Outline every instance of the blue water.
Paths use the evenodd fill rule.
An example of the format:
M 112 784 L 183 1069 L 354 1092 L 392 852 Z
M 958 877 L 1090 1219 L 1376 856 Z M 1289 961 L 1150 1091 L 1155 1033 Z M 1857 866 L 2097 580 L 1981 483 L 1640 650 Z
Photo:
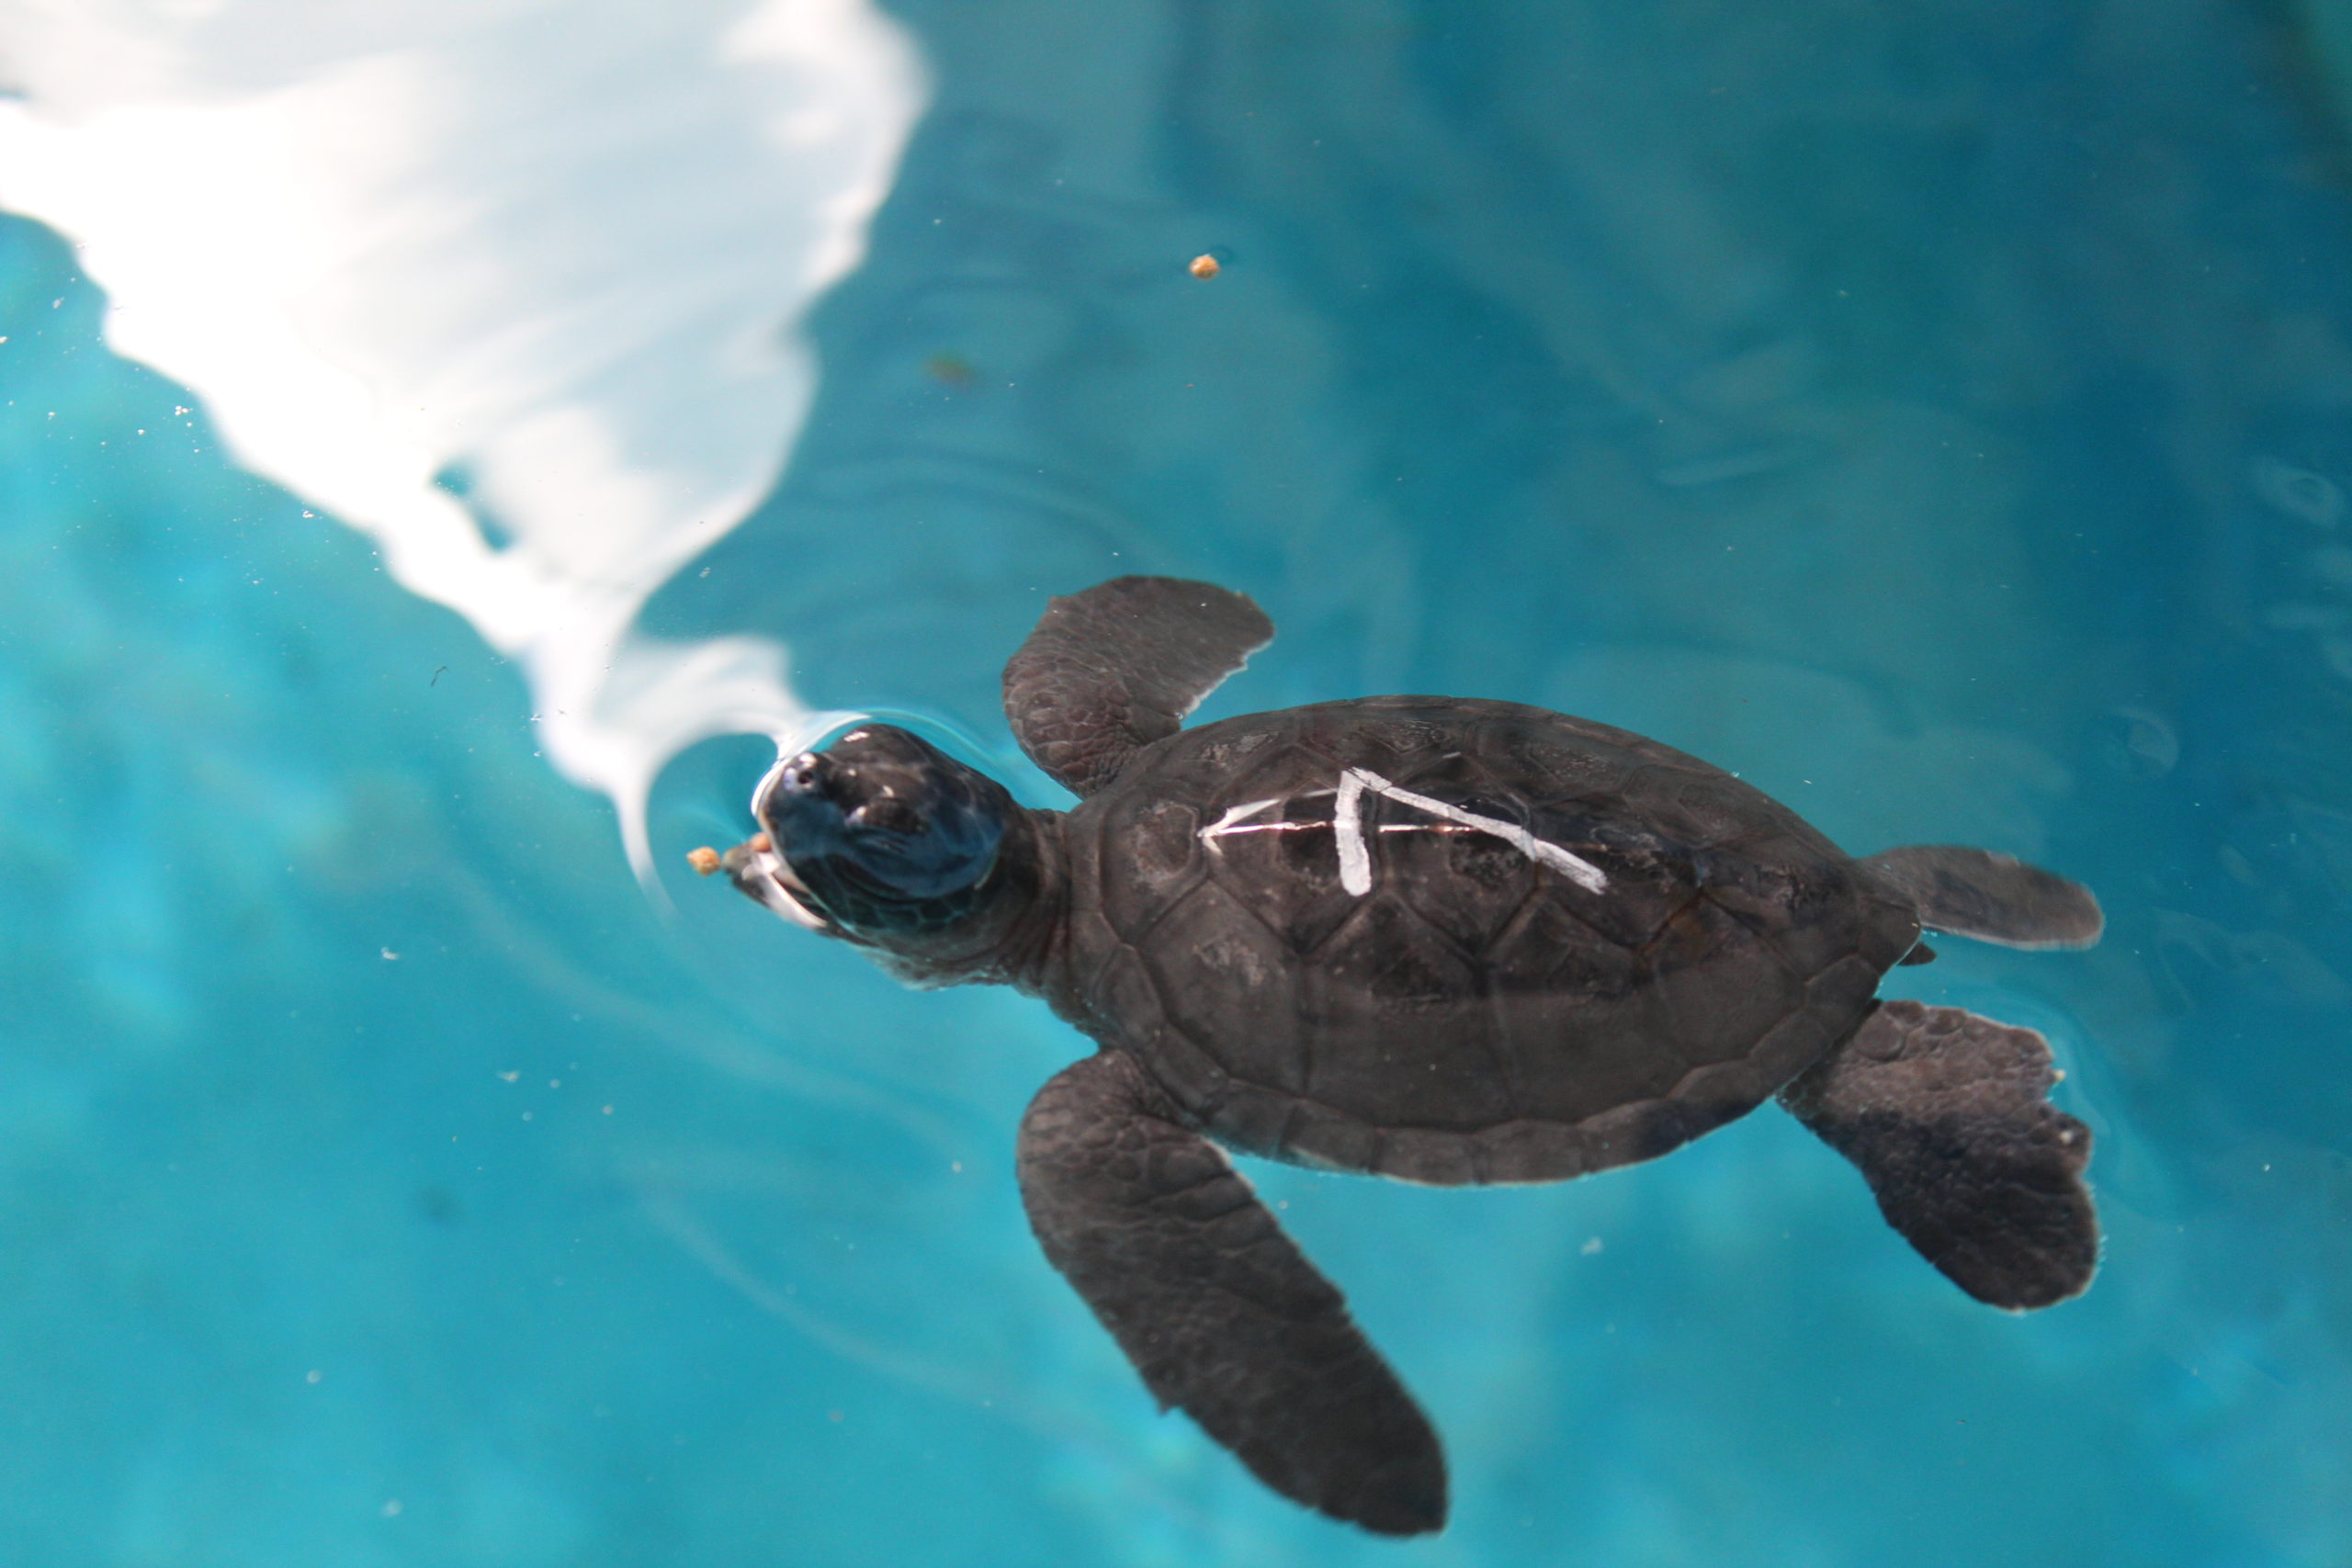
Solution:
M 1026 1236 L 1008 1157 L 1022 1105 L 1083 1043 L 1007 992 L 910 993 L 717 887 L 673 876 L 668 917 L 631 880 L 607 805 L 551 773 L 523 682 L 458 619 L 397 587 L 364 539 L 223 457 L 200 399 L 106 350 L 100 297 L 52 231 L 0 217 L 0 1557 L 46 1567 L 1557 1563 L 2336 1568 L 2352 1561 L 2352 142 L 2319 11 L 2256 5 L 1829 6 L 1290 0 L 1248 6 L 903 0 L 936 92 L 859 268 L 818 310 L 819 401 L 774 493 L 650 606 L 656 631 L 779 635 L 811 704 L 912 711 L 970 738 L 1043 804 L 993 711 L 997 668 L 1050 593 L 1136 569 L 1212 577 L 1258 596 L 1283 633 L 1208 714 L 1398 689 L 1532 700 L 1644 730 L 1743 773 L 1853 848 L 1970 841 L 2034 856 L 2099 889 L 2110 929 L 2091 954 L 2018 954 L 1953 942 L 1889 987 L 2045 1030 L 2068 1074 L 2061 1103 L 2093 1124 L 2106 1264 L 2081 1301 L 2018 1319 L 1966 1301 L 1883 1226 L 1854 1173 L 1786 1118 L 1762 1112 L 1658 1165 L 1555 1189 L 1450 1193 L 1252 1167 L 1447 1435 L 1458 1500 L 1446 1536 L 1399 1547 L 1293 1510 L 1148 1397 Z M 734 838 L 765 743 L 745 739 L 680 758 L 654 798 L 658 853 Z

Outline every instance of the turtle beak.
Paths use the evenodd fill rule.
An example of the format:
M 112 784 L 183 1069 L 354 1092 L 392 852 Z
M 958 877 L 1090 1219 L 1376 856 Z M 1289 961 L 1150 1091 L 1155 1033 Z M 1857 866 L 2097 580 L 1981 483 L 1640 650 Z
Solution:
M 815 910 L 807 889 L 775 848 L 769 835 L 763 832 L 727 852 L 720 862 L 736 887 L 781 917 L 808 930 L 823 932 L 834 930 L 833 924 Z

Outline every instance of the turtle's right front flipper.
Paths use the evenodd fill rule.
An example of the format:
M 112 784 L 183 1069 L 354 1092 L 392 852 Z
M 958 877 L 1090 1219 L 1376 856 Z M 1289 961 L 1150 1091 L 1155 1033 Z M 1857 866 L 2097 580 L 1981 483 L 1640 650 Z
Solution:
M 1032 761 L 1075 794 L 1088 796 L 1111 780 L 1137 749 L 1178 732 L 1183 716 L 1273 637 L 1272 623 L 1250 598 L 1206 582 L 1136 575 L 1106 581 L 1075 595 L 1056 598 L 1003 671 L 1003 702 L 1012 730 Z
M 1270 1486 L 1296 1501 L 1383 1534 L 1414 1535 L 1442 1529 L 1447 1509 L 1443 1458 L 1430 1422 L 1351 1319 L 1340 1294 L 1309 1263 L 1216 1147 L 1172 1120 L 1172 1108 L 1134 1058 L 1114 1049 L 1074 1064 L 1047 1083 L 1023 1118 L 1018 1168 L 1027 1214 L 1048 1256 L 1111 1331 L 1161 1404 L 1181 1406 Z

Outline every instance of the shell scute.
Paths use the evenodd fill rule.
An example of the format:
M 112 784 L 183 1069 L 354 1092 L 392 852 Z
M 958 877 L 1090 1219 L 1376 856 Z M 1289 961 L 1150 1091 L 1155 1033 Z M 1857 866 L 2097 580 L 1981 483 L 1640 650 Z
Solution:
M 1282 1155 L 1297 1162 L 1337 1170 L 1362 1170 L 1375 1167 L 1392 1135 L 1364 1121 L 1312 1100 L 1300 1100 L 1295 1103 L 1283 1134 Z
M 1315 1022 L 1306 1095 L 1382 1126 L 1476 1127 L 1511 1112 L 1507 1081 L 1497 1070 L 1489 1021 L 1476 1004 L 1484 987 L 1481 967 L 1397 897 L 1377 892 L 1366 899 L 1302 976 L 1301 1008 Z
M 1450 738 L 1445 728 L 1419 718 L 1406 716 L 1379 716 L 1367 715 L 1351 727 L 1347 737 L 1349 758 L 1353 763 L 1392 773 L 1407 772 L 1425 760 L 1446 752 Z
M 1190 760 L 1193 767 L 1210 776 L 1229 775 L 1245 766 L 1253 755 L 1277 738 L 1265 728 L 1234 727 L 1222 731 L 1193 750 Z
M 1154 1035 L 1167 1023 L 1158 987 L 1133 950 L 1121 945 L 1109 953 L 1098 969 L 1086 998 L 1089 1009 L 1098 1016 L 1120 1018 L 1135 1032 Z
M 1180 799 L 1137 796 L 1124 800 L 1106 819 L 1106 832 L 1119 836 L 1125 845 L 1125 875 L 1110 879 L 1102 889 L 1106 916 L 1117 929 L 1132 933 L 1140 931 L 1157 913 L 1176 905 L 1206 871 L 1198 813 L 1193 806 Z
M 1659 1035 L 1688 1043 L 1718 1042 L 1724 1053 L 1743 1055 L 1792 1012 L 1809 1005 L 1804 976 L 1792 973 L 1778 953 L 1712 901 L 1698 897 L 1674 919 L 1648 950 L 1646 994 Z
M 1649 1033 L 1645 970 L 1632 951 L 1574 918 L 1554 899 L 1533 902 L 1494 953 L 1490 1005 L 1498 1057 L 1512 1087 L 1514 1112 L 1573 1121 L 1600 1111 L 1625 1098 L 1629 1077 L 1640 1091 L 1680 1070 L 1678 1064 L 1661 1063 Z
M 1210 834 L 1206 854 L 1209 876 L 1278 937 L 1293 955 L 1302 958 L 1316 952 L 1356 909 L 1361 900 L 1343 886 L 1331 844 L 1337 789 L 1276 797 L 1271 806 Z M 1233 792 L 1241 795 L 1218 819 L 1253 804 L 1247 792 Z
M 1435 819 L 1417 808 L 1375 795 L 1362 802 L 1363 828 L 1385 885 L 1410 889 L 1411 905 L 1419 915 L 1470 954 L 1484 955 L 1542 885 L 1541 868 L 1522 851 L 1491 831 Z M 1437 755 L 1418 767 L 1399 768 L 1401 786 L 1487 819 L 1533 832 L 1534 815 L 1522 797 L 1473 757 L 1452 753 Z
M 1532 816 L 1537 835 L 1579 856 L 1601 871 L 1608 882 L 1600 892 L 1555 877 L 1544 879 L 1543 897 L 1611 941 L 1636 950 L 1653 941 L 1669 919 L 1688 903 L 1699 886 L 1688 854 L 1679 843 L 1638 823 L 1539 809 Z
M 1397 1179 L 1433 1185 L 1451 1186 L 1470 1184 L 1484 1179 L 1475 1139 L 1463 1134 L 1416 1129 L 1390 1129 L 1382 1134 L 1379 1149 L 1368 1168 Z
M 1193 886 L 1153 923 L 1136 949 L 1151 978 L 1159 1006 L 1174 1028 L 1238 1079 L 1295 1094 L 1306 1089 L 1299 1010 L 1293 1000 L 1297 967 L 1278 937 L 1214 881 L 1204 881 Z
M 1281 1158 L 1286 1154 L 1284 1135 L 1300 1104 L 1294 1095 L 1272 1090 L 1248 1080 L 1237 1078 L 1227 1084 L 1225 1094 L 1214 1114 L 1219 1135 L 1238 1149 Z
M 1485 718 L 1476 728 L 1473 743 L 1480 755 L 1493 758 L 1515 776 L 1541 782 L 1544 792 L 1560 801 L 1618 793 L 1635 768 L 1647 760 L 1616 742 L 1614 732 L 1601 733 L 1599 726 L 1567 729 L 1549 722 L 1531 722 L 1528 716 L 1542 711 L 1512 707 L 1503 715 Z
M 1480 1130 L 1469 1138 L 1478 1179 L 1487 1182 L 1517 1182 L 1566 1179 L 1601 1168 L 1593 1158 L 1592 1145 L 1580 1125 L 1548 1120 L 1520 1118 Z
M 1684 776 L 1663 788 L 1653 814 L 1661 832 L 1668 833 L 1698 852 L 1739 844 L 1781 825 L 1758 821 L 1758 813 L 1744 801 L 1736 802 L 1712 778 Z

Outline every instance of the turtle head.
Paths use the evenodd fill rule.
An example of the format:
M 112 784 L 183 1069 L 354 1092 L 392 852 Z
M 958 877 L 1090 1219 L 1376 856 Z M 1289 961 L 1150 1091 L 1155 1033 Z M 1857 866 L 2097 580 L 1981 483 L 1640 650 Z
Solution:
M 824 750 L 783 759 L 763 783 L 752 805 L 771 848 L 736 876 L 744 890 L 798 922 L 874 949 L 915 978 L 951 979 L 965 976 L 930 973 L 994 942 L 1036 886 L 1035 876 L 1018 874 L 1035 856 L 1023 811 L 1001 786 L 900 728 L 869 723 L 848 732 Z

